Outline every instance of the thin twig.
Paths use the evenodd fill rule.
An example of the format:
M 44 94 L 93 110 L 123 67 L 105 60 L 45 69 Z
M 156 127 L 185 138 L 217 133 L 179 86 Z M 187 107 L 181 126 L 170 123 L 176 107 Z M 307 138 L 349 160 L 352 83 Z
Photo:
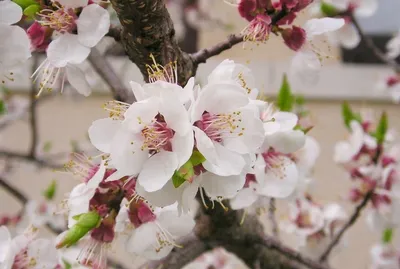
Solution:
M 131 102 L 135 102 L 133 95 L 129 95 L 129 92 L 121 80 L 107 61 L 104 55 L 101 54 L 96 48 L 92 48 L 88 59 L 91 64 L 96 71 L 109 86 L 113 94 L 114 98 L 119 101 Z
M 240 34 L 236 34 L 238 35 L 230 35 L 226 40 L 215 45 L 210 48 L 203 49 L 195 53 L 191 54 L 192 59 L 195 65 L 202 63 L 204 63 L 210 58 L 214 56 L 218 55 L 224 51 L 229 49 L 233 47 L 235 45 L 240 43 L 245 40 L 244 39 L 244 35 Z M 271 26 L 275 25 L 279 20 L 286 16 L 287 12 L 284 8 L 282 10 L 273 16 L 272 15 L 271 22 Z
M 263 246 L 267 247 L 267 248 L 275 250 L 288 258 L 301 264 L 306 266 L 311 269 L 327 269 L 331 268 L 327 265 L 311 259 L 302 255 L 301 253 L 291 248 L 286 246 L 279 241 L 271 237 L 264 237 L 266 238 L 259 237 L 261 238 L 256 238 L 250 239 L 250 241 Z
M 325 262 L 329 256 L 334 247 L 338 244 L 344 234 L 356 221 L 359 217 L 362 211 L 366 206 L 371 198 L 373 194 L 374 188 L 367 193 L 362 201 L 355 209 L 353 213 L 349 219 L 346 223 L 336 235 L 327 248 L 321 256 L 319 260 L 321 262 Z
M 393 59 L 388 58 L 385 53 L 380 50 L 369 37 L 366 36 L 357 20 L 353 14 L 350 14 L 350 17 L 353 23 L 361 38 L 361 41 L 379 58 L 382 62 L 387 64 L 388 65 L 392 68 L 393 68 L 396 73 L 400 73 L 400 65 Z
M 17 189 L 9 184 L 4 178 L 0 177 L 0 186 L 6 190 L 7 192 L 11 194 L 21 202 L 21 203 L 26 204 L 28 200 L 24 194 L 22 193 Z
M 32 83 L 30 89 L 30 110 L 29 108 L 30 116 L 30 122 L 31 140 L 31 144 L 29 154 L 32 158 L 35 158 L 36 154 L 37 147 L 38 141 L 37 114 L 37 104 L 36 87 L 36 83 Z M 33 60 L 32 69 L 32 73 L 34 73 L 38 65 L 38 58 L 39 58 L 37 54 L 33 54 L 32 56 Z
M 276 202 L 275 198 L 271 198 L 270 201 L 269 206 L 269 210 L 268 214 L 270 222 L 271 222 L 272 228 L 272 233 L 274 237 L 278 239 L 279 237 L 279 231 L 278 224 L 276 218 L 275 211 L 276 213 Z
M 4 157 L 8 158 L 24 160 L 30 162 L 37 164 L 40 167 L 44 167 L 54 169 L 59 169 L 63 168 L 63 166 L 58 164 L 54 164 L 38 158 L 37 156 L 34 157 L 29 154 L 24 154 L 11 151 L 0 151 L 0 157 Z

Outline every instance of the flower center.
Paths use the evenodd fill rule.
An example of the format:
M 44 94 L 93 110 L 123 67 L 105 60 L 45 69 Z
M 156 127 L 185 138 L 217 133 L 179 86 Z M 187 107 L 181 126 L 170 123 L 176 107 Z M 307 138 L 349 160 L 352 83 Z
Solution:
M 171 140 L 173 137 L 175 132 L 167 126 L 166 122 L 163 121 L 163 119 L 158 119 L 162 117 L 156 117 L 153 123 L 146 126 L 142 129 L 141 134 L 144 139 L 143 144 L 141 148 L 142 150 L 146 150 L 158 152 L 162 149 L 168 151 L 172 151 L 172 147 Z
M 89 158 L 82 154 L 77 153 L 73 153 L 75 154 L 72 154 L 72 159 L 65 164 L 64 163 L 64 168 L 66 172 L 69 172 L 83 179 L 83 180 L 86 184 L 96 173 L 99 169 L 100 166 L 93 163 Z
M 195 125 L 196 126 L 205 132 L 208 137 L 212 140 L 218 142 L 222 142 L 223 138 L 241 136 L 244 134 L 245 128 L 239 128 L 242 121 L 241 117 L 241 113 L 239 110 L 238 112 L 234 112 L 226 114 L 220 114 L 214 115 L 207 112 L 202 115 L 202 119 L 196 122 Z
M 267 41 L 269 37 L 269 35 L 271 28 L 270 23 L 271 25 L 271 19 L 268 15 L 260 14 L 253 19 L 250 23 L 242 32 L 244 35 L 244 41 L 258 42 L 262 42 L 263 43 Z
M 64 33 L 72 33 L 76 28 L 76 23 L 75 21 L 77 17 L 71 9 L 67 10 L 60 6 L 55 5 L 56 10 L 47 9 L 43 9 L 39 14 L 41 18 L 39 22 L 42 26 L 46 26 L 51 28 L 59 32 Z
M 262 158 L 263 156 L 266 165 L 265 169 L 265 173 L 270 172 L 274 173 L 277 178 L 283 179 L 285 176 L 284 170 L 285 171 L 286 162 L 284 158 L 282 158 L 282 154 L 273 150 L 274 149 L 271 149 L 266 152 L 262 153 Z
M 150 207 L 143 201 L 140 200 L 136 202 L 131 202 L 129 206 L 129 219 L 136 229 L 137 228 L 143 224 L 148 222 L 153 221 L 157 218 L 156 217 Z

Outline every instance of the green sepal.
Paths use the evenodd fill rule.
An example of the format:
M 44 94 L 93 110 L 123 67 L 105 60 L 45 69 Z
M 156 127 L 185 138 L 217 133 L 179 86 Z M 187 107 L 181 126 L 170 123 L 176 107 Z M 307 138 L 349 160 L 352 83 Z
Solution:
M 383 112 L 380 119 L 378 124 L 374 135 L 376 139 L 378 144 L 381 145 L 384 143 L 386 134 L 388 129 L 388 120 L 386 112 Z
M 186 181 L 188 181 L 192 179 L 194 175 L 194 170 L 193 165 L 189 159 L 179 170 L 175 171 L 175 172 L 172 178 L 173 184 L 176 189 Z
M 292 93 L 289 83 L 287 79 L 287 76 L 288 75 L 284 74 L 282 82 L 277 98 L 277 107 L 278 107 L 280 111 L 292 111 L 295 99 Z
M 320 9 L 323 14 L 329 17 L 333 17 L 338 15 L 339 13 L 339 11 L 332 5 L 328 3 L 324 2 L 322 2 L 320 6 Z
M 177 171 L 175 171 L 174 176 L 173 174 L 172 180 L 174 187 L 177 188 L 181 186 L 186 180 L 177 173 Z
M 67 261 L 68 260 L 62 259 L 62 261 L 64 265 L 64 269 L 72 269 L 72 265 Z
M 5 100 L 0 100 L 0 115 L 4 115 L 6 112 L 6 105 L 4 101 Z
M 53 180 L 50 184 L 43 192 L 44 193 L 42 193 L 45 198 L 50 201 L 51 200 L 54 198 L 56 192 L 57 184 L 56 180 Z
M 23 10 L 23 14 L 28 17 L 28 18 L 33 19 L 40 10 L 40 6 L 36 4 L 32 4 L 34 5 L 31 5 L 27 7 Z
M 28 7 L 32 5 L 36 5 L 40 4 L 36 1 L 32 0 L 13 0 L 13 2 L 15 2 L 17 4 L 24 10 Z
M 358 114 L 352 111 L 352 110 L 348 102 L 343 102 L 342 107 L 342 115 L 345 126 L 350 130 L 351 129 L 350 124 L 352 121 L 356 121 L 360 123 L 361 123 L 361 116 Z
M 194 150 L 189 160 L 190 160 L 191 163 L 193 167 L 201 164 L 205 161 L 206 161 L 206 159 L 199 151 L 195 150 Z
M 386 244 L 391 243 L 391 242 L 393 238 L 394 233 L 392 228 L 388 228 L 384 230 L 382 236 L 382 242 Z
M 90 229 L 96 228 L 100 225 L 101 221 L 101 218 L 99 214 L 95 211 L 91 211 L 87 213 L 85 213 L 80 215 L 78 221 L 77 219 L 77 224 L 80 226 L 89 228 Z

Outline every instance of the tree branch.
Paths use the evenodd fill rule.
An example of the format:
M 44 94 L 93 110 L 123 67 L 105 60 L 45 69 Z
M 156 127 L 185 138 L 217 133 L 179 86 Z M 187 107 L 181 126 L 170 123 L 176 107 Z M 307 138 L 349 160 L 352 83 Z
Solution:
M 355 209 L 353 213 L 349 219 L 341 229 L 336 235 L 328 246 L 327 248 L 321 256 L 319 260 L 321 262 L 325 262 L 333 249 L 340 241 L 345 232 L 354 224 L 359 217 L 363 209 L 365 208 L 369 201 L 372 197 L 374 190 L 375 189 L 371 189 L 365 196 L 363 200 Z
M 4 178 L 0 177 L 0 186 L 13 196 L 18 199 L 21 203 L 26 204 L 28 200 L 24 194 L 23 194 L 17 189 L 9 184 Z
M 29 108 L 30 116 L 30 120 L 31 140 L 31 144 L 29 154 L 30 157 L 35 158 L 36 154 L 37 146 L 38 142 L 38 138 L 37 117 L 37 104 L 36 87 L 36 83 L 32 83 L 31 87 L 30 88 L 30 110 Z M 32 73 L 34 73 L 38 65 L 38 56 L 36 53 L 32 55 L 33 60 L 32 67 Z
M 385 63 L 391 67 L 396 73 L 400 73 L 400 65 L 393 59 L 388 58 L 385 53 L 381 51 L 378 47 L 376 47 L 374 43 L 370 38 L 366 36 L 357 20 L 353 14 L 350 14 L 350 17 L 353 23 L 361 38 L 361 40 L 378 58 L 384 63 Z
M 23 154 L 15 152 L 9 151 L 0 151 L 0 157 L 4 157 L 8 158 L 24 160 L 30 162 L 37 164 L 40 167 L 44 167 L 54 169 L 60 169 L 64 167 L 62 165 L 54 164 L 48 162 L 44 160 L 40 159 L 36 156 L 35 157 L 30 155 L 31 154 Z
M 109 86 L 115 100 L 122 101 L 133 103 L 132 102 L 136 101 L 133 94 L 129 95 L 129 91 L 107 61 L 104 55 L 101 54 L 96 48 L 92 48 L 88 58 L 89 61 L 98 74 L 100 75 Z

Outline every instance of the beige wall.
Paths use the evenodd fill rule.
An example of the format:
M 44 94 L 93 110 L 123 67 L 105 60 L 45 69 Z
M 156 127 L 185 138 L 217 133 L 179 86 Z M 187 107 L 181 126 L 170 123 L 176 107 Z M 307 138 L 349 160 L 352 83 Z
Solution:
M 53 100 L 43 102 L 39 110 L 40 142 L 51 141 L 54 146 L 52 153 L 67 152 L 70 148 L 70 139 L 85 140 L 87 128 L 93 120 L 107 116 L 100 106 L 109 98 L 104 96 L 98 96 L 77 101 L 58 97 Z M 322 155 L 318 160 L 315 172 L 316 186 L 314 194 L 318 201 L 325 202 L 336 201 L 346 194 L 350 185 L 348 180 L 340 168 L 332 162 L 333 147 L 335 142 L 346 137 L 346 133 L 341 120 L 339 103 L 333 102 L 311 102 L 309 105 L 316 124 L 315 128 L 309 133 L 321 143 Z M 79 182 L 67 174 L 35 169 L 16 160 L 15 164 L 19 166 L 15 173 L 7 178 L 13 185 L 19 188 L 30 198 L 38 199 L 43 188 L 53 179 L 57 179 L 59 183 L 59 191 L 57 195 L 57 200 L 63 199 L 64 194 Z M 353 229 L 349 233 L 351 244 L 334 260 L 333 265 L 337 268 L 365 269 L 368 263 L 368 250 L 370 245 L 379 236 L 372 233 L 366 228 L 364 220 L 360 219 Z M 29 129 L 25 122 L 19 121 L 5 130 L 1 137 L 1 148 L 25 152 L 29 144 Z M 378 112 L 382 110 L 388 111 L 391 126 L 400 130 L 399 108 L 393 105 L 381 104 L 358 104 L 354 107 L 370 106 Z M 20 208 L 19 202 L 0 189 L 0 213 L 10 213 Z M 124 257 L 124 260 L 131 264 L 131 258 Z M 352 206 L 345 207 L 351 212 Z M 135 258 L 136 262 L 140 262 L 141 258 Z

